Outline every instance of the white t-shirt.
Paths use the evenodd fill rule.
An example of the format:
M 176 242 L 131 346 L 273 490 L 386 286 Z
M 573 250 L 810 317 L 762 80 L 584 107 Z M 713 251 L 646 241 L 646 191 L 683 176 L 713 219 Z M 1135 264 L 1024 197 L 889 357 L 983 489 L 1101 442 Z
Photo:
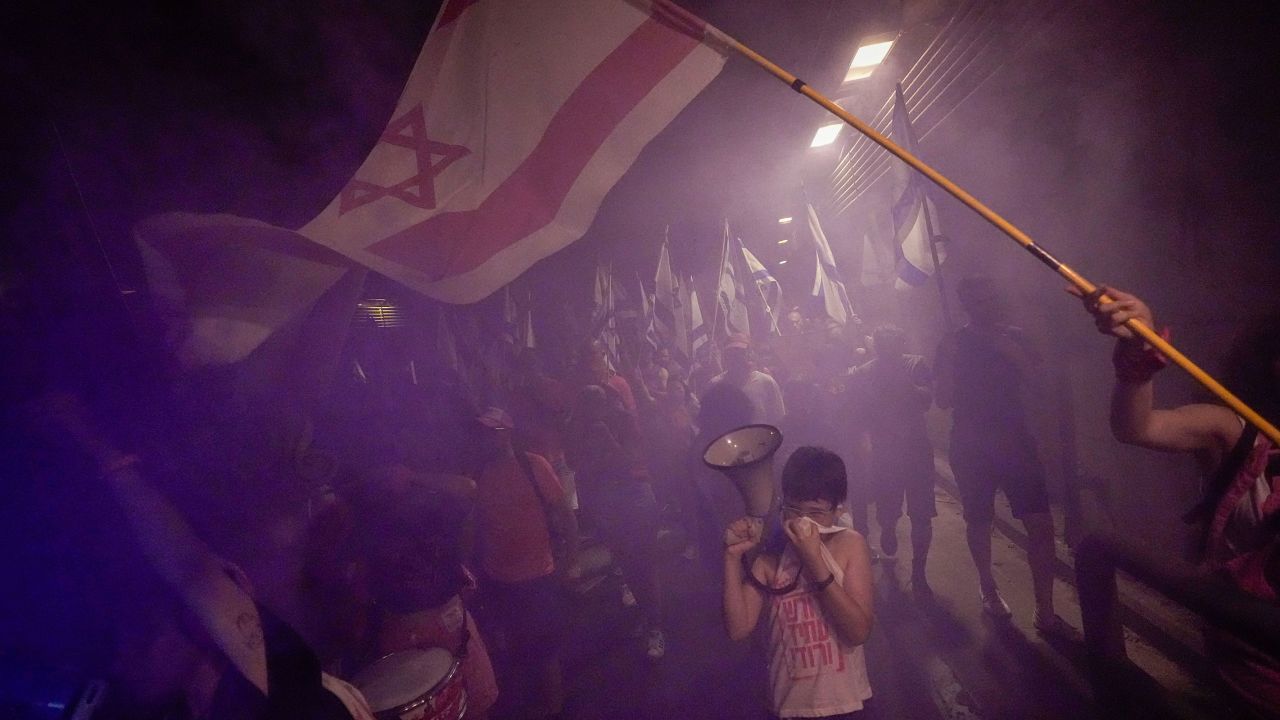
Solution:
M 778 425 L 786 414 L 786 410 L 781 390 L 776 381 L 770 375 L 754 369 L 739 387 L 753 403 L 753 413 L 752 422 Z M 713 378 L 713 384 L 727 380 L 725 372 Z

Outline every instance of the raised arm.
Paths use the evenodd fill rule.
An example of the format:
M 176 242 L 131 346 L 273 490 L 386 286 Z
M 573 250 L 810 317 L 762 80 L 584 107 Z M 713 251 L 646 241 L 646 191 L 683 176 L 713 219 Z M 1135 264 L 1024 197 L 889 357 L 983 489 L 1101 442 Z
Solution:
M 843 583 L 828 583 L 818 593 L 818 599 L 843 642 L 847 645 L 856 646 L 864 644 L 870 636 L 874 621 L 872 577 L 869 552 L 865 539 L 857 532 L 844 532 L 838 544 L 833 543 L 831 550 L 843 569 Z M 784 529 L 800 557 L 804 574 L 811 583 L 822 583 L 832 575 L 820 553 L 821 538 L 815 522 L 803 517 L 784 522 Z
M 1100 332 L 1117 337 L 1117 344 L 1113 356 L 1116 378 L 1111 397 L 1110 424 L 1114 436 L 1122 442 L 1164 451 L 1209 453 L 1218 457 L 1236 443 L 1242 426 L 1232 411 L 1222 406 L 1206 404 L 1190 404 L 1171 409 L 1155 409 L 1153 377 L 1164 362 L 1152 347 L 1123 325 L 1130 319 L 1137 319 L 1150 327 L 1155 328 L 1152 313 L 1145 303 L 1130 293 L 1103 287 L 1104 292 L 1115 300 L 1101 304 L 1095 296 L 1082 298 Z M 1069 292 L 1081 298 L 1081 292 L 1072 287 Z
M 725 534 L 725 580 L 723 596 L 723 604 L 727 631 L 730 638 L 736 641 L 748 637 L 757 625 L 763 605 L 763 595 L 747 578 L 742 559 L 744 555 L 760 543 L 762 527 L 758 521 L 748 518 L 742 518 L 730 524 Z M 752 567 L 756 566 L 761 564 L 758 557 Z

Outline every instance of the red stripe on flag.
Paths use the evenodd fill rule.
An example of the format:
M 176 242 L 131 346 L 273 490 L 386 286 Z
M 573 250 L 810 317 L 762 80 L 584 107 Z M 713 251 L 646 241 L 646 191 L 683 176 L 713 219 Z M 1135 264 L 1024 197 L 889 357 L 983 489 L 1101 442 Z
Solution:
M 458 18 L 465 10 L 480 1 L 478 0 L 447 0 L 445 6 L 441 8 L 436 26 L 436 30 L 440 30 Z
M 551 223 L 575 181 L 619 123 L 677 66 L 700 44 L 692 38 L 678 35 L 651 18 L 641 25 L 583 80 L 554 116 L 538 145 L 525 161 L 474 210 L 439 214 L 368 246 L 368 252 L 424 273 L 436 280 L 473 270 L 499 252 Z

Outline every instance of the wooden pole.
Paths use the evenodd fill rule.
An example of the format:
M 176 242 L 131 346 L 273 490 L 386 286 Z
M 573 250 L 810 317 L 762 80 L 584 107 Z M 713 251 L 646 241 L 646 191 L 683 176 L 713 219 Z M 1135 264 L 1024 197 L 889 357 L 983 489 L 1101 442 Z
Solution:
M 708 41 L 722 45 L 755 63 L 799 93 L 813 101 L 916 170 L 978 214 L 1087 296 L 1099 287 L 1052 255 L 1021 230 L 959 186 L 857 117 L 851 114 L 797 77 L 722 31 L 668 0 L 650 0 L 655 11 L 667 13 L 685 26 L 700 30 Z M 1150 327 L 1135 319 L 1129 319 L 1125 326 L 1186 372 L 1238 414 L 1256 427 L 1274 443 L 1280 446 L 1280 430 L 1247 405 Z M 1103 294 L 1098 301 L 1103 303 L 1114 302 L 1113 298 Z

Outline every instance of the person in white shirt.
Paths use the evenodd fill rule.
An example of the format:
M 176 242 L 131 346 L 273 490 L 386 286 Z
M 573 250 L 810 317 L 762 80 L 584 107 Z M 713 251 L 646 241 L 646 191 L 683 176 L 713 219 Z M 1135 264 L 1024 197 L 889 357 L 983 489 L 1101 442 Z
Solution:
M 753 403 L 753 422 L 778 425 L 786 414 L 784 399 L 778 383 L 770 375 L 754 369 L 753 360 L 749 339 L 742 335 L 731 335 L 722 352 L 725 371 L 713 379 L 713 383 L 728 382 L 743 391 Z

